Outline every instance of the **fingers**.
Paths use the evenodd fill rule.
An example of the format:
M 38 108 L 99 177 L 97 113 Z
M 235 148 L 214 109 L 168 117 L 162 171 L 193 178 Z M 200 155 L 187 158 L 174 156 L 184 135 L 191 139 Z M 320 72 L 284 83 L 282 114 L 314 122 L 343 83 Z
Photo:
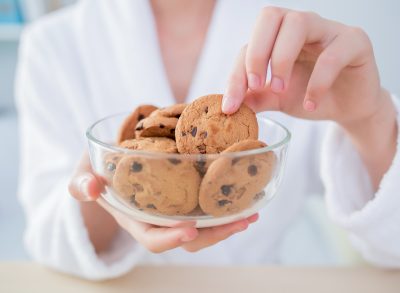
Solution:
M 254 29 L 250 39 L 245 60 L 246 70 L 249 89 L 256 90 L 264 87 L 266 79 L 267 69 L 275 41 L 277 36 L 284 16 L 287 10 L 275 7 L 268 7 L 263 9 L 256 23 L 255 29 Z
M 182 247 L 188 251 L 194 252 L 217 243 L 238 232 L 246 230 L 249 224 L 253 223 L 258 220 L 258 213 L 246 219 L 229 224 L 217 227 L 200 229 L 196 229 L 191 222 L 189 225 L 179 225 L 176 227 L 160 227 L 134 220 L 127 215 L 115 209 L 106 202 L 102 197 L 96 201 L 115 218 L 119 225 L 132 235 L 133 238 L 153 253 L 159 253 L 179 247 Z
M 285 15 L 277 37 L 274 46 L 271 58 L 271 69 L 272 73 L 271 84 L 271 90 L 276 93 L 281 93 L 288 87 L 292 70 L 297 59 L 305 44 L 318 42 L 320 40 L 326 35 L 327 30 L 325 21 L 317 15 L 313 13 L 296 12 L 290 11 Z
M 99 197 L 103 187 L 102 183 L 98 180 L 94 174 L 92 174 L 89 158 L 86 153 L 82 158 L 70 182 L 69 187 L 69 191 L 71 195 L 75 198 L 80 201 L 92 201 Z
M 245 65 L 245 58 L 246 54 L 247 46 L 242 48 L 242 49 L 238 57 L 235 65 L 231 75 L 229 78 L 228 84 L 223 98 L 222 105 L 222 111 L 227 114 L 235 113 L 241 104 L 248 87 L 247 83 L 247 79 Z
M 170 228 L 168 227 L 160 227 L 137 221 L 125 214 L 115 209 L 106 202 L 103 198 L 99 198 L 97 202 L 114 217 L 120 226 L 133 236 L 133 238 L 153 253 L 159 253 L 176 248 L 186 242 L 191 241 L 197 237 L 198 233 L 197 229 L 192 226 L 186 226 Z
M 187 242 L 194 240 L 198 235 L 198 230 L 193 227 L 183 227 L 175 228 L 159 227 L 151 226 L 144 228 L 140 227 L 136 239 L 148 249 L 154 253 L 159 253 L 176 248 Z
M 316 110 L 321 99 L 328 90 L 332 87 L 342 70 L 348 66 L 355 68 L 363 65 L 363 57 L 368 55 L 372 50 L 372 46 L 367 36 L 362 30 L 354 28 L 347 28 L 346 30 L 337 36 L 319 56 L 316 62 L 307 87 L 305 98 L 303 102 L 304 109 L 311 112 Z
M 322 48 L 326 47 L 336 36 L 342 26 L 335 22 L 326 20 L 314 13 L 304 12 L 299 12 L 273 7 L 264 8 L 257 22 L 249 43 L 246 50 L 242 50 L 232 74 L 225 93 L 222 111 L 227 114 L 234 113 L 240 106 L 248 89 L 253 90 L 259 90 L 264 89 L 269 61 L 271 64 L 271 69 L 272 75 L 270 85 L 271 91 L 276 94 L 284 92 L 288 87 L 291 75 L 294 65 L 302 50 L 307 45 L 312 45 L 317 44 Z M 255 104 L 254 100 L 249 104 Z
M 199 233 L 196 239 L 190 242 L 183 244 L 182 247 L 187 251 L 191 252 L 195 252 L 206 247 L 213 245 L 221 241 L 226 239 L 236 233 L 241 232 L 247 229 L 250 224 L 255 222 L 258 218 L 258 213 L 248 218 L 232 223 L 220 226 L 209 228 L 200 229 Z

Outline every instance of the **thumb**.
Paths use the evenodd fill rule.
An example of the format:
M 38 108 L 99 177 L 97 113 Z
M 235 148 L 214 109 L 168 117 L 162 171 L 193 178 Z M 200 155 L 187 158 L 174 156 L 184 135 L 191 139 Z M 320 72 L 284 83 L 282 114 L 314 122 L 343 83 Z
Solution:
M 71 195 L 75 198 L 80 201 L 93 201 L 97 199 L 100 195 L 102 188 L 100 184 L 94 175 L 90 173 L 86 172 L 80 174 L 73 177 L 69 185 L 69 191 Z
M 71 195 L 75 198 L 80 201 L 93 201 L 97 199 L 103 189 L 103 185 L 96 177 L 92 172 L 89 157 L 87 153 L 85 153 L 78 165 L 75 173 L 72 178 L 68 187 Z

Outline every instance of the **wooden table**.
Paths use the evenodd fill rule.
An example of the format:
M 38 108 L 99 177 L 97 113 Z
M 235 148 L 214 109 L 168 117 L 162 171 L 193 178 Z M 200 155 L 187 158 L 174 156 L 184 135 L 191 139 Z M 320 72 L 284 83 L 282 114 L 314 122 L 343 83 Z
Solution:
M 366 293 L 372 292 L 383 293 L 400 293 L 400 270 L 395 271 L 374 269 L 365 267 L 347 268 L 259 267 L 175 267 L 166 266 L 160 267 L 138 267 L 127 275 L 118 279 L 99 282 L 90 282 L 55 272 L 35 264 L 29 263 L 12 263 L 0 263 L 0 292 L 61 292 L 86 292 L 172 292 L 176 293 L 185 292 L 239 292 L 243 293 L 258 292 L 277 292 L 281 293 L 290 292 L 303 293 L 322 292 L 327 293 L 332 292 L 337 293 L 348 292 L 355 293 L 359 292 Z

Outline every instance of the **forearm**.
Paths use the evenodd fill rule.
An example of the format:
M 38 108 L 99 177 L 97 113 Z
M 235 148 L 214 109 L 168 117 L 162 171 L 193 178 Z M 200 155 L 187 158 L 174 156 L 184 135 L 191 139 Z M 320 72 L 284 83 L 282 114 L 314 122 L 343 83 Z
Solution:
M 372 116 L 360 121 L 354 122 L 347 125 L 342 125 L 346 132 L 349 136 L 361 157 L 370 175 L 374 190 L 378 189 L 381 180 L 383 176 L 389 168 L 396 152 L 396 145 L 398 129 L 397 130 L 396 110 L 390 96 L 386 90 L 382 90 L 381 93 L 381 107 Z
M 81 202 L 81 211 L 88 234 L 97 254 L 108 250 L 112 242 L 118 231 L 119 226 L 115 219 L 96 202 Z

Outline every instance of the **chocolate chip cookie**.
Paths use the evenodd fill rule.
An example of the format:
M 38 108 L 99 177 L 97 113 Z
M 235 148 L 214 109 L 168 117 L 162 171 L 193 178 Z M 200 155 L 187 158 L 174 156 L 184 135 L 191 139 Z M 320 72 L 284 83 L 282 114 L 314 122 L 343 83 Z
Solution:
M 165 117 L 171 117 L 179 118 L 184 109 L 186 108 L 187 104 L 181 103 L 183 104 L 176 104 L 168 107 L 162 108 L 159 109 L 151 113 L 150 117 L 160 116 Z
M 142 120 L 136 125 L 136 129 L 135 134 L 136 138 L 141 137 L 164 137 L 175 138 L 175 130 L 178 120 L 176 117 L 170 117 L 157 116 L 153 117 L 148 117 Z
M 121 147 L 133 150 L 142 150 L 158 152 L 173 153 L 177 153 L 176 142 L 172 139 L 164 137 L 139 137 L 139 138 L 127 140 L 123 141 L 120 145 Z
M 258 125 L 255 113 L 250 108 L 243 104 L 236 113 L 229 115 L 224 114 L 221 109 L 222 99 L 222 95 L 210 95 L 199 98 L 185 108 L 180 117 L 176 127 L 176 140 L 179 153 L 193 154 L 197 153 L 206 154 L 220 153 L 231 145 L 239 141 L 247 139 L 258 139 Z
M 198 201 L 198 194 L 200 182 L 200 177 L 191 162 L 173 158 L 163 160 L 158 158 L 154 159 L 150 158 L 139 157 L 134 155 L 130 155 L 122 158 L 117 166 L 113 180 L 113 186 L 117 193 L 123 198 L 139 208 L 166 215 L 183 215 L 189 213 L 196 208 Z
M 271 178 L 275 166 L 276 156 L 272 151 L 260 154 L 237 156 L 229 156 L 228 153 L 233 152 L 249 150 L 267 146 L 263 142 L 255 140 L 245 140 L 237 143 L 228 148 L 222 153 L 226 155 L 216 159 L 209 167 L 200 185 L 199 198 L 199 202 L 200 206 L 204 212 L 213 216 L 222 216 L 240 212 L 251 206 L 252 203 L 259 198 L 264 188 Z
M 158 108 L 152 105 L 141 105 L 136 108 L 124 121 L 121 126 L 118 134 L 117 141 L 118 144 L 125 140 L 135 138 L 135 131 L 137 123 L 143 119 L 147 117 L 154 111 L 158 109 Z

